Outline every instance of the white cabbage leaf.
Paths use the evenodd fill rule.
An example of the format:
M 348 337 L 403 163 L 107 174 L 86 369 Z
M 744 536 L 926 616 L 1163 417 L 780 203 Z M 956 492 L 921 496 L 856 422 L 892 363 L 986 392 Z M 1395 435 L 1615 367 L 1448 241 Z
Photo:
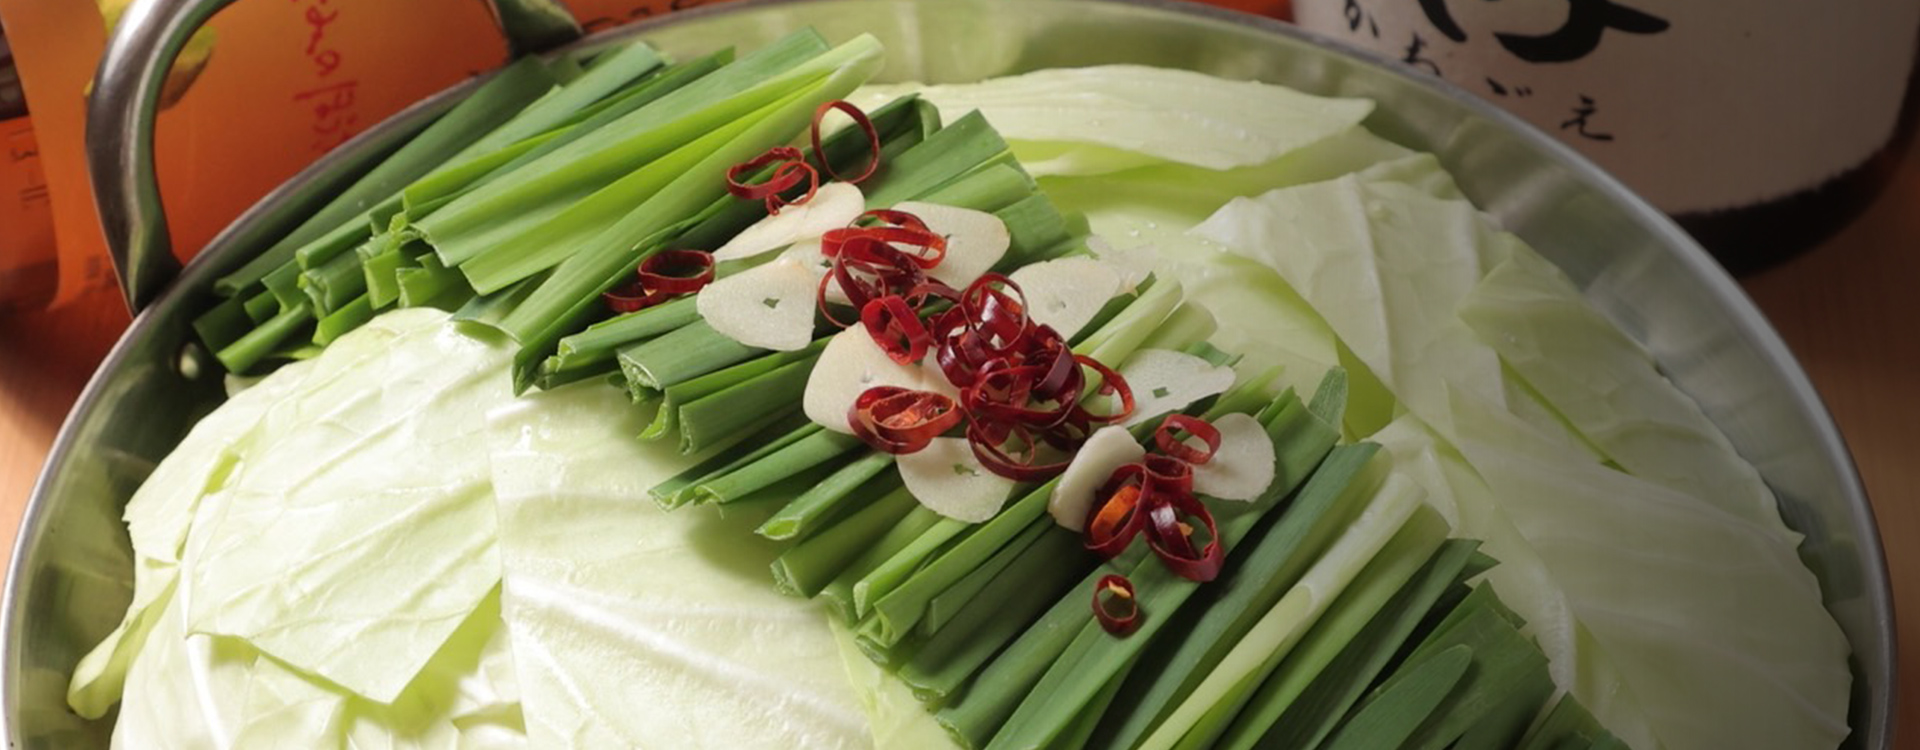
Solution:
M 442 313 L 428 311 L 389 316 L 343 339 L 314 361 L 285 369 L 240 394 L 207 418 L 202 430 L 234 422 L 262 422 L 247 438 L 221 447 L 197 440 L 186 442 L 167 460 L 213 465 L 223 451 L 232 452 L 233 480 L 186 507 L 176 507 L 170 521 L 181 536 L 174 555 L 178 573 L 152 608 L 151 631 L 131 663 L 113 740 L 115 748 L 281 747 L 324 748 L 525 748 L 514 678 L 496 591 L 499 569 L 487 571 L 481 598 L 456 617 L 447 635 L 424 644 L 418 668 L 410 654 L 388 668 L 407 671 L 405 684 L 389 702 L 376 702 L 267 654 L 243 639 L 192 631 L 194 604 L 225 594 L 198 588 L 210 550 L 231 548 L 219 520 L 228 516 L 248 472 L 272 469 L 262 461 L 275 443 L 303 430 L 292 420 L 267 418 L 271 412 L 372 372 L 386 372 L 395 360 L 418 355 L 421 336 L 455 335 Z M 326 644 L 334 650 L 351 651 L 360 645 L 344 639 Z M 383 616 L 405 620 L 405 612 Z
M 1396 450 L 1443 466 L 1457 454 L 1460 468 L 1429 473 L 1449 480 L 1428 493 L 1464 536 L 1486 540 L 1488 553 L 1503 561 L 1490 575 L 1552 659 L 1555 677 L 1614 732 L 1640 748 L 1785 748 L 1835 745 L 1844 734 L 1848 689 L 1845 640 L 1821 602 L 1816 582 L 1778 526 L 1608 467 L 1560 413 L 1542 402 L 1460 316 L 1488 273 L 1533 252 L 1434 180 L 1414 185 L 1394 181 L 1413 173 L 1381 170 L 1232 201 L 1194 232 L 1272 267 L 1323 317 L 1360 382 L 1371 382 L 1439 439 L 1425 449 L 1414 440 Z M 1553 327 L 1540 335 L 1581 336 L 1580 327 Z
M 1662 374 L 1649 353 L 1585 302 L 1576 286 L 1556 267 L 1534 253 L 1518 253 L 1491 269 L 1458 311 L 1462 320 L 1600 452 L 1629 473 L 1683 493 L 1765 526 L 1791 545 L 1802 536 L 1783 525 L 1774 493 L 1695 403 Z
M 860 647 L 853 633 L 836 620 L 829 619 L 851 684 L 865 713 L 874 749 L 910 748 L 916 750 L 943 750 L 961 747 L 916 697 L 908 686 L 875 663 Z
M 775 592 L 768 567 L 777 550 L 751 533 L 763 513 L 733 511 L 724 518 L 701 507 L 666 513 L 649 498 L 648 489 L 698 460 L 634 439 L 644 421 L 618 390 L 591 382 L 531 395 L 490 415 L 494 474 L 505 566 L 505 616 L 511 629 L 528 734 L 535 747 L 769 747 L 846 748 L 871 746 L 866 718 L 850 686 L 823 607 Z
M 69 705 L 82 716 L 99 719 L 120 698 L 128 669 L 172 595 L 178 576 L 180 559 L 191 522 L 203 498 L 222 488 L 240 461 L 260 416 L 303 382 L 313 362 L 292 363 L 239 394 L 199 421 L 145 480 L 124 509 L 134 557 L 134 594 L 122 622 L 76 666 L 68 694 Z M 348 349 L 338 356 L 351 356 Z
M 1010 142 L 1023 165 L 1034 175 L 1100 173 L 1161 160 L 1219 170 L 1263 164 L 1357 125 L 1375 106 L 1370 100 L 1317 97 L 1280 86 L 1248 81 L 1228 81 L 1191 71 L 1132 65 L 1048 69 L 971 84 L 870 86 L 856 97 L 855 103 L 875 104 L 912 90 L 937 106 L 949 121 L 977 109 Z
M 389 314 L 356 331 L 318 360 L 310 380 L 264 413 L 255 446 L 244 456 L 219 513 L 194 526 L 204 540 L 191 583 L 197 593 L 188 612 L 189 632 L 238 638 L 280 661 L 380 703 L 392 701 L 498 582 L 499 570 L 484 413 L 512 398 L 506 366 L 512 349 L 472 338 L 456 330 L 440 310 L 416 309 Z M 378 346 L 379 354 L 364 359 L 332 360 L 334 351 L 350 352 L 359 346 Z

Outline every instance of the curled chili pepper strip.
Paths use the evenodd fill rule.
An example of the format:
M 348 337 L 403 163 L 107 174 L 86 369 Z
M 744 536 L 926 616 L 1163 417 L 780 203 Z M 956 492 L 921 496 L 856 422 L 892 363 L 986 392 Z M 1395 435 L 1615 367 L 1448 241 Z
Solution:
M 1157 493 L 1155 506 L 1149 509 L 1146 533 L 1150 549 L 1176 574 L 1197 582 L 1212 581 L 1218 574 L 1225 559 L 1214 518 L 1204 505 L 1194 495 L 1184 492 Z M 1184 519 L 1195 519 L 1206 532 L 1206 543 L 1199 549 L 1195 550 L 1192 536 L 1197 527 Z
M 1141 613 L 1134 586 L 1125 576 L 1109 574 L 1098 580 L 1093 595 L 1093 608 L 1096 618 L 1104 629 L 1111 634 L 1124 637 L 1137 630 Z
M 677 249 L 661 251 L 649 257 L 639 265 L 638 274 L 639 280 L 644 287 L 652 292 L 672 295 L 696 292 L 714 279 L 714 262 L 711 254 L 701 251 Z
M 856 309 L 862 309 L 871 299 L 891 294 L 904 294 L 926 283 L 925 271 L 907 254 L 884 242 L 862 237 L 847 241 L 834 259 L 830 274 L 840 286 L 843 293 Z
M 1085 548 L 1108 559 L 1116 557 L 1124 551 L 1143 528 L 1148 514 L 1146 504 L 1152 489 L 1142 466 L 1131 464 L 1120 468 L 1098 493 L 1105 500 L 1090 508 L 1084 527 L 1083 543 Z
M 913 453 L 925 448 L 936 437 L 958 424 L 962 416 L 951 399 L 945 395 L 890 386 L 868 388 L 856 399 L 849 412 L 849 423 L 855 434 L 877 450 L 894 454 Z
M 674 296 L 657 292 L 648 293 L 640 280 L 636 278 L 628 281 L 602 294 L 602 300 L 611 311 L 618 313 L 632 313 L 662 303 Z
M 870 336 L 894 362 L 905 365 L 918 361 L 926 352 L 933 340 L 915 311 L 901 295 L 889 295 L 870 300 L 862 309 L 861 319 Z
M 732 166 L 726 173 L 727 191 L 736 197 L 751 200 L 763 200 L 769 214 L 778 214 L 783 206 L 807 203 L 815 196 L 821 183 L 822 169 L 831 177 L 856 184 L 870 177 L 879 167 L 881 156 L 880 140 L 876 129 L 864 112 L 848 102 L 836 100 L 822 104 L 815 112 L 810 131 L 813 155 L 821 161 L 821 168 L 816 168 L 799 149 L 789 146 L 776 146 L 750 160 Z M 867 137 L 871 156 L 859 176 L 844 179 L 825 159 L 822 144 L 821 124 L 825 116 L 836 109 L 846 112 Z M 774 166 L 766 181 L 759 183 L 744 182 L 746 176 L 770 165 Z M 783 197 L 804 180 L 807 184 L 806 192 L 791 200 Z
M 939 265 L 946 255 L 947 237 L 933 232 L 917 217 L 909 213 L 891 210 L 869 210 L 861 216 L 860 220 L 872 219 L 883 223 L 867 226 L 850 226 L 829 230 L 821 237 L 821 250 L 823 257 L 834 258 L 842 254 L 849 243 L 858 241 L 877 242 L 902 252 L 922 269 L 930 269 Z
M 751 200 L 763 200 L 769 213 L 776 214 L 786 205 L 805 203 L 816 194 L 820 183 L 819 173 L 804 157 L 798 149 L 786 145 L 772 148 L 751 160 L 734 165 L 726 173 L 728 192 L 736 197 Z M 760 183 L 742 182 L 743 177 L 770 164 L 775 165 L 767 180 Z M 782 195 L 798 186 L 804 178 L 809 186 L 804 194 L 789 202 Z
M 1144 471 L 1154 483 L 1157 489 L 1179 493 L 1192 493 L 1193 471 L 1192 465 L 1175 458 L 1159 455 L 1148 455 L 1141 462 Z
M 765 197 L 766 205 L 769 214 L 777 215 L 784 206 L 802 204 L 809 201 L 817 194 L 820 184 L 819 174 L 812 165 L 802 161 L 788 161 L 775 168 L 769 182 L 774 183 L 787 182 L 790 187 L 797 184 L 803 173 L 808 185 L 806 192 L 790 201 L 782 196 L 786 189 L 777 190 Z
M 1165 418 L 1154 433 L 1154 439 L 1161 452 L 1195 466 L 1206 464 L 1219 450 L 1222 438 L 1219 430 L 1204 420 L 1184 414 L 1172 414 Z M 1179 436 L 1182 431 L 1204 443 L 1205 450 L 1198 449 Z
M 834 282 L 835 276 L 830 271 L 819 279 L 816 290 L 816 305 L 821 314 L 830 324 L 843 329 L 851 326 L 855 323 L 841 320 L 835 316 L 826 296 L 828 285 Z
M 876 129 L 866 114 L 856 106 L 843 100 L 834 100 L 822 104 L 815 110 L 810 132 L 813 154 L 821 155 L 822 165 L 830 176 L 848 183 L 857 184 L 872 176 L 879 165 L 881 157 L 880 139 Z M 821 124 L 827 114 L 836 109 L 852 117 L 856 127 L 860 128 L 867 137 L 871 156 L 862 172 L 851 178 L 839 175 L 823 157 Z
M 1111 414 L 1102 416 L 1083 411 L 1089 421 L 1102 424 L 1112 424 L 1121 422 L 1131 416 L 1135 410 L 1136 404 L 1135 397 L 1126 379 L 1113 369 L 1087 355 L 1075 355 L 1074 359 L 1079 364 L 1096 371 L 1102 377 L 1102 383 L 1099 389 L 1100 394 L 1117 396 L 1120 402 L 1120 408 Z
M 992 351 L 1003 352 L 1017 346 L 1028 332 L 1028 320 L 1024 295 L 1018 284 L 1005 275 L 994 273 L 987 273 L 978 278 L 963 292 L 959 301 L 959 309 L 963 310 L 971 330 L 980 335 L 983 344 Z
M 1042 464 L 1039 457 L 1040 441 L 1036 440 L 1032 430 L 1022 425 L 975 417 L 969 424 L 966 435 L 973 453 L 983 466 L 997 475 L 1018 481 L 1041 481 L 1060 474 L 1068 467 L 1068 460 Z M 1019 446 L 1016 453 L 1008 453 L 1004 446 L 1009 443 Z M 999 439 L 992 439 L 995 434 L 1005 436 Z

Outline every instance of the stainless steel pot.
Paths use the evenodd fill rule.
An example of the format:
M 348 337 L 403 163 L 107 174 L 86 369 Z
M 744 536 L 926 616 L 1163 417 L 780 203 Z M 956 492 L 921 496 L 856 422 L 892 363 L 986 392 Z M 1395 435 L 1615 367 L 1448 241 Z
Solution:
M 870 31 L 888 45 L 888 80 L 963 81 L 1044 67 L 1129 62 L 1194 69 L 1226 77 L 1263 79 L 1320 94 L 1369 97 L 1383 104 L 1366 124 L 1385 137 L 1438 155 L 1473 200 L 1575 277 L 1591 301 L 1649 348 L 1670 377 L 1694 397 L 1777 491 L 1787 522 L 1807 535 L 1801 555 L 1821 580 L 1828 605 L 1854 646 L 1853 748 L 1889 748 L 1894 716 L 1894 625 L 1886 571 L 1871 510 L 1839 434 L 1803 371 L 1742 291 L 1676 226 L 1576 153 L 1462 90 L 1277 22 L 1208 8 L 1153 0 L 1078 2 L 1030 0 L 749 0 L 685 12 L 581 41 L 588 46 L 636 36 L 684 56 L 727 45 L 754 46 L 808 23 L 834 39 Z M 151 300 L 93 378 L 63 429 L 26 510 L 5 592 L 0 657 L 0 719 L 9 748 L 106 747 L 107 723 L 81 721 L 64 706 L 65 687 L 74 662 L 117 623 L 131 592 L 130 550 L 119 510 L 138 484 L 192 423 L 221 400 L 217 365 L 192 343 L 189 319 L 208 304 L 211 281 L 259 249 L 374 158 L 448 104 L 463 86 L 419 103 L 326 157 L 251 208 L 176 277 L 167 260 L 149 147 L 157 78 L 188 33 L 229 0 L 144 0 L 135 3 L 102 65 L 88 138 L 102 212 L 130 302 Z

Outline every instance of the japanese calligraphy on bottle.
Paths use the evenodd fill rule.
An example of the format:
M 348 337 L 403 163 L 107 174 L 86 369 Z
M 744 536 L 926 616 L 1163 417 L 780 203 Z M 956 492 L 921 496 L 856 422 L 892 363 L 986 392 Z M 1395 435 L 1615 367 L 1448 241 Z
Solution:
M 1853 0 L 1838 4 L 1790 0 L 1295 0 L 1296 20 L 1303 26 L 1359 45 L 1485 96 L 1579 149 L 1669 213 L 1699 213 L 1749 204 L 1813 188 L 1866 160 L 1887 141 L 1894 128 L 1920 25 L 1920 4 L 1903 0 Z

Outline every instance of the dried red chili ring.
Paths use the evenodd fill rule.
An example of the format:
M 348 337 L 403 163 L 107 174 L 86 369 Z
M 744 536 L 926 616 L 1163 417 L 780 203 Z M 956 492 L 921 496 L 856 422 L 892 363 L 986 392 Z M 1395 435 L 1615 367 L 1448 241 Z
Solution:
M 766 205 L 769 214 L 777 215 L 782 207 L 789 205 L 803 204 L 809 201 L 817 194 L 820 184 L 819 174 L 812 165 L 802 161 L 788 161 L 776 167 L 769 181 L 771 183 L 788 182 L 790 187 L 797 185 L 799 175 L 804 173 L 808 186 L 806 192 L 790 201 L 781 196 L 787 189 L 777 190 L 765 197 Z
M 603 293 L 602 300 L 611 311 L 618 313 L 632 313 L 665 302 L 673 296 L 656 292 L 648 294 L 640 279 L 634 278 Z
M 962 416 L 952 399 L 942 394 L 890 386 L 877 386 L 866 390 L 856 399 L 849 412 L 849 423 L 855 434 L 876 449 L 893 454 L 911 453 L 923 449 L 936 437 L 958 424 Z
M 1005 275 L 994 273 L 987 273 L 978 278 L 962 292 L 958 307 L 963 311 L 971 329 L 979 334 L 985 347 L 995 351 L 1008 351 L 1025 339 L 1029 329 L 1024 294 L 1018 285 Z
M 1149 548 L 1176 574 L 1197 582 L 1207 582 L 1216 578 L 1225 559 L 1214 517 L 1194 495 L 1184 492 L 1156 493 L 1154 508 L 1149 508 L 1146 532 Z M 1196 519 L 1206 532 L 1207 540 L 1203 547 L 1195 551 L 1192 537 L 1195 527 L 1182 518 Z
M 880 139 L 876 129 L 866 114 L 856 106 L 843 100 L 833 100 L 822 104 L 816 109 L 810 130 L 811 142 L 814 154 L 819 155 L 823 166 L 830 176 L 848 183 L 857 184 L 872 176 L 879 165 L 881 157 Z M 821 124 L 828 113 L 836 109 L 848 114 L 868 138 L 870 158 L 866 166 L 858 176 L 850 178 L 839 175 L 825 159 L 822 144 Z
M 816 307 L 828 322 L 840 328 L 849 328 L 854 323 L 842 321 L 834 315 L 827 299 L 826 294 L 829 284 L 834 283 L 835 279 L 834 274 L 830 272 L 821 276 L 816 289 Z
M 1029 359 L 1036 365 L 1043 366 L 1045 374 L 1034 384 L 1034 390 L 1038 393 L 1070 403 L 1077 403 L 1084 386 L 1084 378 L 1076 364 L 1078 359 L 1069 348 L 1065 340 L 1048 326 L 1036 326 L 1030 334 L 1030 348 Z
M 751 200 L 763 199 L 796 186 L 802 177 L 797 169 L 783 173 L 777 168 L 765 183 L 747 183 L 741 181 L 743 177 L 770 164 L 789 163 L 802 160 L 803 156 L 796 148 L 785 146 L 774 147 L 750 160 L 732 166 L 726 173 L 728 192 L 736 197 Z
M 925 355 L 933 340 L 916 312 L 901 295 L 888 295 L 872 299 L 862 308 L 861 319 L 869 335 L 894 362 L 905 365 L 915 362 Z
M 1167 456 L 1150 454 L 1142 459 L 1141 464 L 1145 472 L 1158 488 L 1166 491 L 1180 493 L 1192 493 L 1193 469 L 1192 464 Z
M 902 294 L 925 283 L 925 273 L 905 254 L 884 243 L 872 240 L 858 239 L 844 246 L 829 274 L 840 286 L 843 293 L 855 309 L 863 309 L 870 300 L 889 294 Z
M 1002 422 L 976 416 L 969 422 L 966 434 L 973 453 L 983 466 L 997 475 L 1018 481 L 1038 481 L 1048 479 L 1064 471 L 1069 462 L 1039 463 L 1039 441 L 1035 439 L 1032 430 L 1016 423 Z M 1002 446 L 1010 441 L 1022 445 L 1017 454 L 1009 454 Z
M 1094 370 L 1102 376 L 1102 384 L 1098 392 L 1105 395 L 1117 395 L 1121 405 L 1116 412 L 1102 416 L 1086 412 L 1090 420 L 1104 424 L 1118 423 L 1130 417 L 1135 410 L 1136 404 L 1134 395 L 1127 381 L 1118 372 L 1089 356 L 1076 354 L 1075 361 L 1079 364 Z
M 714 262 L 711 254 L 695 250 L 673 249 L 655 253 L 640 264 L 638 271 L 638 279 L 644 287 L 652 292 L 672 295 L 696 292 L 714 279 Z
M 736 197 L 751 200 L 765 200 L 769 213 L 777 213 L 780 207 L 794 203 L 804 203 L 814 195 L 819 185 L 819 175 L 812 165 L 806 162 L 804 156 L 798 149 L 788 146 L 774 147 L 750 160 L 735 165 L 726 172 L 727 191 Z M 742 182 L 743 177 L 770 164 L 776 165 L 766 181 L 759 183 Z M 809 183 L 808 192 L 790 203 L 780 195 L 799 185 L 803 178 Z
M 1166 417 L 1156 429 L 1154 439 L 1161 452 L 1195 466 L 1206 464 L 1220 448 L 1222 434 L 1213 425 L 1199 418 L 1183 414 L 1173 414 Z M 1183 431 L 1205 444 L 1205 450 L 1198 449 L 1178 434 Z
M 830 258 L 839 256 L 848 244 L 860 240 L 879 242 L 902 252 L 918 266 L 924 269 L 934 268 L 944 259 L 946 252 L 946 238 L 923 229 L 895 226 L 875 226 L 871 227 L 844 227 L 827 231 L 822 237 L 821 250 L 823 255 Z
M 1122 553 L 1143 528 L 1146 521 L 1147 511 L 1146 505 L 1152 489 L 1142 466 L 1131 463 L 1118 469 L 1101 489 L 1099 494 L 1106 499 L 1090 509 L 1084 527 L 1083 544 L 1085 548 L 1109 560 Z
M 1093 608 L 1096 618 L 1104 629 L 1111 634 L 1123 637 L 1132 633 L 1138 628 L 1141 613 L 1134 586 L 1125 576 L 1109 574 L 1098 580 L 1093 595 Z

